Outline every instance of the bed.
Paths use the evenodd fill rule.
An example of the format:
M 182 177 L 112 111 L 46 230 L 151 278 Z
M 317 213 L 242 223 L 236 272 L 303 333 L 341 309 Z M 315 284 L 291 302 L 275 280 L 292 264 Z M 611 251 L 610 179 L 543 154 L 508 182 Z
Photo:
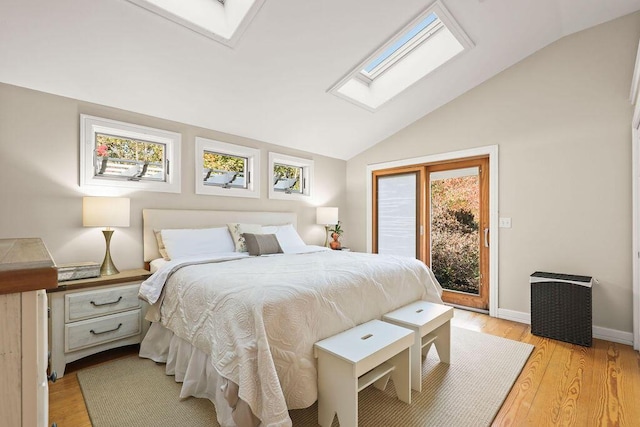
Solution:
M 191 396 L 208 398 L 215 404 L 218 420 L 222 426 L 291 426 L 288 410 L 309 407 L 317 398 L 316 362 L 313 356 L 313 343 L 367 321 L 380 318 L 384 314 L 419 299 L 441 303 L 441 289 L 430 270 L 415 259 L 330 250 L 288 240 L 298 221 L 294 213 L 164 210 L 148 209 L 143 211 L 144 259 L 158 269 L 141 287 L 140 296 L 151 304 L 146 317 L 153 322 L 141 345 L 140 355 L 166 364 L 166 372 L 182 384 L 181 398 Z M 166 261 L 160 254 L 156 233 L 171 237 L 172 229 L 222 229 L 229 224 L 243 224 L 276 236 L 284 253 L 251 257 L 245 253 L 222 251 L 215 254 L 191 254 Z M 196 235 L 208 242 L 204 237 L 208 231 L 198 231 Z

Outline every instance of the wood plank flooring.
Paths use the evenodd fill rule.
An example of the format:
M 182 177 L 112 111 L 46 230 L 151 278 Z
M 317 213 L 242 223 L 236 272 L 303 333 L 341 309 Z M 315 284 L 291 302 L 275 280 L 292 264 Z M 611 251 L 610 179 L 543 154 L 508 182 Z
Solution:
M 595 339 L 591 348 L 587 348 L 531 335 L 529 325 L 493 318 L 482 314 L 456 309 L 453 325 L 532 344 L 536 347 L 494 421 L 493 426 L 618 426 L 640 426 L 640 355 L 629 346 Z M 75 372 L 81 369 L 118 358 L 137 354 L 138 346 L 131 346 L 101 353 L 67 365 L 65 376 L 50 386 L 50 423 L 56 422 L 59 427 L 91 427 Z

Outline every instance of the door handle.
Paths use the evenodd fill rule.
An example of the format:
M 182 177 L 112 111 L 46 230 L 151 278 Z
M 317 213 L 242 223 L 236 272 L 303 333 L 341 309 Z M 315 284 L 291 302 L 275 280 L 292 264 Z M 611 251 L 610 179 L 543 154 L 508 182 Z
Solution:
M 488 239 L 489 235 L 489 228 L 485 228 L 484 231 L 484 247 L 488 248 L 489 247 L 489 243 Z

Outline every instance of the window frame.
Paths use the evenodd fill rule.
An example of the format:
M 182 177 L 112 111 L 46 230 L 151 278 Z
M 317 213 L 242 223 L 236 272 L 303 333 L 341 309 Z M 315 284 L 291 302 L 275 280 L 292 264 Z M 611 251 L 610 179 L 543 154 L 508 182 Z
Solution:
M 416 25 L 408 27 L 407 31 L 401 32 L 396 36 L 399 40 L 407 33 L 412 30 L 418 25 L 432 15 L 435 15 L 435 19 L 403 44 L 396 49 L 369 72 L 365 70 L 371 63 L 379 58 L 387 49 L 391 47 L 394 43 L 387 44 L 386 48 L 380 54 L 376 56 L 360 70 L 360 74 L 363 79 L 368 79 L 369 84 L 388 70 L 394 66 L 397 62 L 402 60 L 405 56 L 409 55 L 418 47 L 423 43 L 428 41 L 431 37 L 443 28 L 449 29 L 435 11 L 431 11 L 430 13 L 423 15 L 424 19 L 420 19 Z
M 311 197 L 314 173 L 314 161 L 311 159 L 302 158 L 273 152 L 269 152 L 269 198 L 283 200 L 296 200 L 309 201 Z M 302 192 L 295 192 L 287 193 L 283 191 L 278 191 L 274 189 L 273 178 L 275 170 L 275 164 L 279 164 L 287 166 L 302 168 L 302 177 L 303 181 L 302 188 Z
M 104 187 L 134 189 L 132 190 L 177 193 L 181 193 L 181 176 L 180 165 L 181 141 L 182 135 L 175 132 L 138 125 L 84 114 L 80 114 L 80 188 Z M 162 181 L 142 180 L 125 180 L 103 176 L 98 177 L 95 173 L 95 153 L 97 148 L 96 139 L 96 134 L 105 134 L 121 138 L 132 139 L 165 145 L 164 156 L 166 180 Z
M 261 153 L 259 149 L 233 144 L 201 137 L 195 137 L 195 190 L 196 194 L 206 195 L 256 198 L 260 198 L 260 159 Z M 217 154 L 247 158 L 247 164 L 245 173 L 249 173 L 249 181 L 246 188 L 229 187 L 227 188 L 216 185 L 205 185 L 201 178 L 202 171 L 204 168 L 204 160 L 203 156 L 205 151 L 209 151 Z
M 231 48 L 235 47 L 266 0 L 249 0 L 238 2 L 232 2 L 226 5 L 224 0 L 210 1 L 193 1 L 171 2 L 155 0 L 127 0 L 131 3 L 136 5 L 172 22 Z
M 327 90 L 330 93 L 364 109 L 374 112 L 418 82 L 444 66 L 450 61 L 474 47 L 473 42 L 440 0 L 436 0 L 390 38 Z M 373 73 L 364 73 L 365 68 L 431 14 L 436 14 L 436 26 L 429 25 L 416 37 L 397 50 L 373 69 Z M 455 40 L 454 49 L 439 58 L 433 58 L 430 54 L 435 47 L 429 41 L 435 41 L 437 46 L 443 46 Z M 428 67 L 424 69 L 414 65 L 418 62 L 427 61 Z

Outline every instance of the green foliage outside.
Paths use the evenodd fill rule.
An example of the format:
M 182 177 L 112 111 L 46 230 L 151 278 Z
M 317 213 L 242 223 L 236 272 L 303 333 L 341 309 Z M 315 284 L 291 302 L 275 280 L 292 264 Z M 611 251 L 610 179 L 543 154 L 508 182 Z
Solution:
M 278 179 L 291 179 L 295 178 L 297 179 L 294 186 L 290 188 L 292 192 L 301 192 L 302 168 L 298 167 L 280 164 L 274 164 L 274 185 Z
M 204 168 L 212 169 L 217 171 L 238 172 L 244 172 L 246 167 L 246 159 L 241 157 L 232 156 L 226 155 L 205 151 L 203 158 L 203 162 Z
M 101 134 L 96 134 L 97 155 L 103 157 L 108 157 L 112 159 L 122 159 L 150 163 L 162 163 L 164 156 L 164 144 L 150 142 L 138 140 L 123 138 Z
M 440 284 L 446 289 L 478 294 L 480 274 L 479 267 L 479 188 L 477 176 L 469 176 L 435 181 L 431 182 L 431 243 L 432 269 Z

